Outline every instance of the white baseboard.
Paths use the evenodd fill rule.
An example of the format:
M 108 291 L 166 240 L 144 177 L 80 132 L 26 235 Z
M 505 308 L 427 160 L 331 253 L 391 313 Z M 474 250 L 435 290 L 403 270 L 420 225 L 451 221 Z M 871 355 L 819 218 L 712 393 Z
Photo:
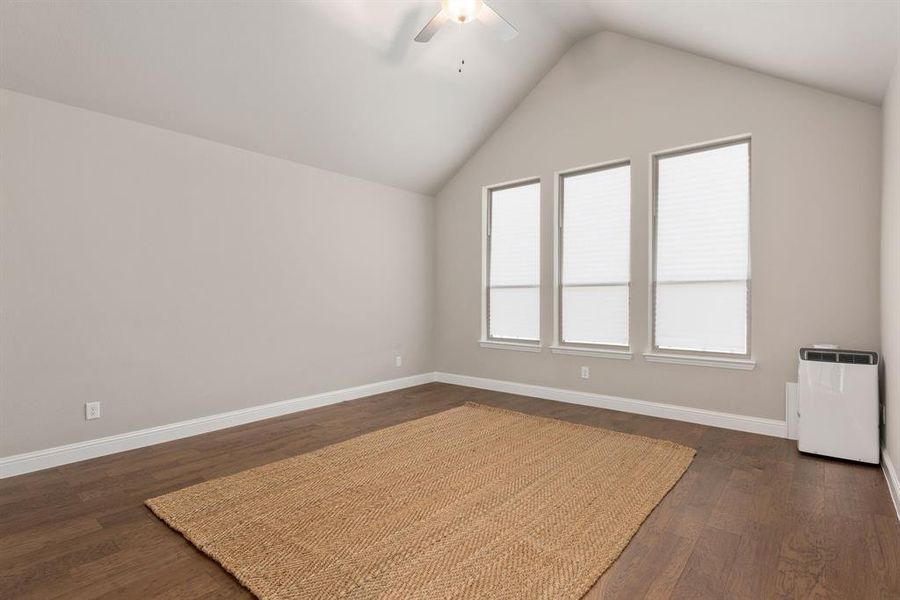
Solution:
M 668 404 L 645 401 L 578 391 L 469 376 L 438 372 L 435 375 L 435 381 L 489 390 L 626 412 L 687 422 L 783 438 L 787 436 L 787 425 L 785 421 L 733 414 Z
M 423 384 L 434 381 L 434 374 L 430 372 L 412 376 L 384 381 L 281 401 L 111 436 L 47 449 L 0 458 L 0 478 L 4 478 L 138 448 L 179 439 L 296 412 Z
M 898 475 L 888 454 L 886 448 L 882 448 L 881 458 L 882 460 L 882 468 L 886 478 L 888 487 L 898 518 L 900 520 L 900 480 L 898 480 Z
M 578 391 L 469 376 L 437 372 L 389 380 L 262 405 L 47 449 L 0 458 L 0 479 L 165 442 L 305 410 L 436 381 L 465 386 L 571 403 L 706 425 L 778 437 L 786 437 L 788 432 L 787 422 L 782 421 Z M 894 471 L 885 460 L 886 476 Z M 900 487 L 892 487 L 892 494 Z

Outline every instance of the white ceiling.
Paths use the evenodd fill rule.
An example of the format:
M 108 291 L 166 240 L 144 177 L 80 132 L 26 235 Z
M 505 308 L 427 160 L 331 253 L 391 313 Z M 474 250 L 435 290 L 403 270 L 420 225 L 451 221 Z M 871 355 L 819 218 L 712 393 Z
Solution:
M 896 60 L 900 27 L 900 0 L 829 2 L 625 2 L 495 1 L 490 4 L 520 30 L 520 36 L 507 44 L 493 38 L 481 23 L 446 27 L 428 44 L 415 44 L 411 39 L 439 8 L 437 0 L 416 2 L 348 0 L 337 2 L 254 2 L 122 1 L 30 2 L 3 0 L 0 10 L 0 86 L 7 88 L 415 191 L 435 193 L 574 41 L 602 29 L 614 30 L 879 104 Z M 462 58 L 466 61 L 463 74 L 456 72 Z

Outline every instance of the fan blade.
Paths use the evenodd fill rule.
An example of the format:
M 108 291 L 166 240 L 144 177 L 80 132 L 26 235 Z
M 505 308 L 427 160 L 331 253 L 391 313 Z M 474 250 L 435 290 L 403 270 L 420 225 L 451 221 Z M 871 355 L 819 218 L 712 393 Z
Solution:
M 518 35 L 518 30 L 495 11 L 486 3 L 483 3 L 478 15 L 478 19 L 493 30 L 500 39 L 504 41 L 508 41 L 514 38 Z
M 443 10 L 440 10 L 413 39 L 417 42 L 428 42 L 448 19 Z

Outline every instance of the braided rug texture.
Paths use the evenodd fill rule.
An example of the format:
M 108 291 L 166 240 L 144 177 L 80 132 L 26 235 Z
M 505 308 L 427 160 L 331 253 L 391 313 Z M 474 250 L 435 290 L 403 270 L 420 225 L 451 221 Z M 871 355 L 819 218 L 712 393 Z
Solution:
M 280 600 L 314 598 L 409 598 L 579 599 L 620 554 L 645 519 L 686 470 L 696 452 L 678 444 L 469 403 L 444 412 L 370 433 L 332 446 L 150 499 L 145 503 L 160 518 L 224 567 L 259 598 Z

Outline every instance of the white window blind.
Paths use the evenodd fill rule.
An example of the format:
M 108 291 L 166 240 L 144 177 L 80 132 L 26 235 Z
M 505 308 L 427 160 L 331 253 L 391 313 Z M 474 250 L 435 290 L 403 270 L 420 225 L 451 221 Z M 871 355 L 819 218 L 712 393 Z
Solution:
M 658 156 L 656 160 L 655 293 L 654 339 L 656 348 L 748 355 L 749 259 L 749 197 L 750 141 L 744 141 L 676 154 Z
M 628 346 L 630 262 L 630 164 L 619 164 L 595 170 L 562 176 L 561 182 L 560 283 L 560 343 Z
M 531 182 L 489 191 L 488 224 L 488 338 L 493 339 L 539 341 L 540 321 L 540 182 Z

